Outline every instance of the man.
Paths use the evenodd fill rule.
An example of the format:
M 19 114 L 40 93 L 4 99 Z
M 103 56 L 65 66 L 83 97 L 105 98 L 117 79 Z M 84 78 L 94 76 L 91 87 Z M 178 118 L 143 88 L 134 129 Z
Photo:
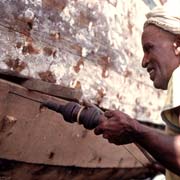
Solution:
M 180 62 L 180 0 L 179 5 L 176 5 L 171 12 L 169 6 L 166 6 L 152 10 L 147 16 L 147 20 L 144 25 L 144 30 L 142 36 L 142 44 L 144 55 L 142 62 L 143 68 L 146 68 L 155 87 L 164 90 L 168 89 L 168 94 L 165 108 L 162 112 L 162 117 L 165 121 L 167 125 L 166 130 L 167 134 L 162 134 L 148 127 L 141 124 L 136 120 L 121 111 L 107 111 L 101 119 L 101 122 L 95 130 L 95 134 L 98 135 L 102 134 L 104 138 L 108 139 L 109 142 L 118 145 L 128 144 L 133 142 L 145 149 L 161 164 L 168 169 L 166 172 L 166 178 L 175 180 L 180 178 L 180 66 L 179 68 Z

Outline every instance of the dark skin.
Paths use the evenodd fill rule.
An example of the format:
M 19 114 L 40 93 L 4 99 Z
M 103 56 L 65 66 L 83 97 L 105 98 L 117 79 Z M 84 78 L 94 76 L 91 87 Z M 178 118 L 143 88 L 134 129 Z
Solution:
M 153 129 L 148 127 L 141 124 L 135 119 L 120 111 L 114 110 L 116 111 L 108 111 L 103 114 L 105 115 L 100 117 L 100 123 L 94 131 L 96 135 L 101 135 L 111 143 L 118 145 L 122 145 L 131 143 L 135 143 L 145 149 L 160 163 L 165 167 L 176 174 L 180 176 L 180 135 L 172 136 L 160 133 Z M 143 58 L 142 63 L 143 68 L 146 68 L 155 87 L 161 89 L 167 89 L 168 82 L 171 76 L 174 69 L 178 67 L 180 63 L 180 38 L 153 25 L 148 25 L 144 30 L 142 37 L 142 43 L 144 54 Z M 175 112 L 178 117 L 180 123 L 180 108 L 176 108 Z

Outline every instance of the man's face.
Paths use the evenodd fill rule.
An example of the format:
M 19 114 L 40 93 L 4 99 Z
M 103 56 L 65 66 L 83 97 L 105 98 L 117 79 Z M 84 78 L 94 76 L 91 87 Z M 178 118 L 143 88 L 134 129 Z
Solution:
M 147 69 L 148 72 L 150 76 L 150 78 L 153 82 L 155 87 L 159 89 L 167 89 L 168 82 L 171 76 L 173 71 L 179 64 L 179 57 L 175 55 L 174 47 L 173 44 L 175 40 L 175 37 L 171 34 L 153 25 L 148 25 L 147 28 L 146 26 L 142 35 L 142 45 L 144 53 L 144 56 L 142 62 L 142 66 Z

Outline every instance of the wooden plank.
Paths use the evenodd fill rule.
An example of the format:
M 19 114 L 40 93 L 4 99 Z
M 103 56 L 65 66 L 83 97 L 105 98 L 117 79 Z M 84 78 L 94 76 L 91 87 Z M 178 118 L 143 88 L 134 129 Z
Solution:
M 8 90 L 9 86 L 7 84 L 3 83 L 1 83 L 0 88 L 0 107 L 1 111 L 0 116 L 0 129 L 2 129 L 3 125 L 2 120 L 4 117 L 6 113 L 6 111 L 8 104 L 7 98 L 9 89 Z
M 41 92 L 46 94 L 54 96 L 68 100 L 76 101 L 78 102 L 81 98 L 82 97 L 82 93 L 81 89 L 70 88 L 63 86 L 58 85 L 46 82 L 41 80 L 36 79 L 31 79 L 26 81 L 21 85 L 23 86 L 30 90 Z
M 6 180 L 10 179 L 17 180 L 33 180 L 37 179 L 40 180 L 48 180 L 46 179 L 55 180 L 69 180 L 73 179 L 78 180 L 103 180 L 107 179 L 112 180 L 116 180 L 121 179 L 119 180 L 141 179 L 149 179 L 150 177 L 154 177 L 155 173 L 157 172 L 153 171 L 147 167 L 145 168 L 89 168 L 69 167 L 44 165 L 32 164 L 25 163 L 5 160 L 0 159 L 0 179 L 3 178 Z
M 0 69 L 0 77 L 1 79 L 5 79 L 16 83 L 21 85 L 26 88 L 30 90 L 41 92 L 46 94 L 62 98 L 68 100 L 77 101 L 77 103 L 82 96 L 82 92 L 81 89 L 79 89 L 71 88 L 43 81 L 39 79 L 35 79 L 25 76 L 13 71 L 5 70 Z
M 85 129 L 83 127 L 76 124 L 72 124 L 65 122 L 60 114 L 46 109 L 40 109 L 40 103 L 31 100 L 24 97 L 21 97 L 11 93 L 7 94 L 6 99 L 8 106 L 1 107 L 0 114 L 6 112 L 3 119 L 0 120 L 4 124 L 0 131 L 0 158 L 22 161 L 32 163 L 36 163 L 54 165 L 88 167 L 112 168 L 116 167 L 121 168 L 127 168 L 142 167 L 142 164 L 146 165 L 148 162 L 142 153 L 132 144 L 125 146 L 138 158 L 136 159 L 122 146 L 116 146 L 109 143 L 101 137 L 95 136 L 93 132 Z M 43 94 L 37 92 L 29 91 L 25 88 L 9 82 L 0 80 L 0 86 L 6 84 L 5 89 L 16 93 L 36 99 L 40 101 L 47 99 L 55 101 L 61 104 L 66 102 L 64 100 Z

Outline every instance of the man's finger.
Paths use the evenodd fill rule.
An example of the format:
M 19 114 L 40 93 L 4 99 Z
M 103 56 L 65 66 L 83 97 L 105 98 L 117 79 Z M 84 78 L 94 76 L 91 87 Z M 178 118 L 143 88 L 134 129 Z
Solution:
M 100 126 L 99 126 L 94 129 L 94 133 L 97 135 L 103 134 L 103 130 L 104 129 L 100 128 Z
M 108 139 L 109 137 L 109 135 L 105 133 L 104 135 L 103 133 L 103 138 Z
M 113 116 L 113 111 L 107 111 L 104 113 L 104 117 L 105 116 L 109 118 Z

